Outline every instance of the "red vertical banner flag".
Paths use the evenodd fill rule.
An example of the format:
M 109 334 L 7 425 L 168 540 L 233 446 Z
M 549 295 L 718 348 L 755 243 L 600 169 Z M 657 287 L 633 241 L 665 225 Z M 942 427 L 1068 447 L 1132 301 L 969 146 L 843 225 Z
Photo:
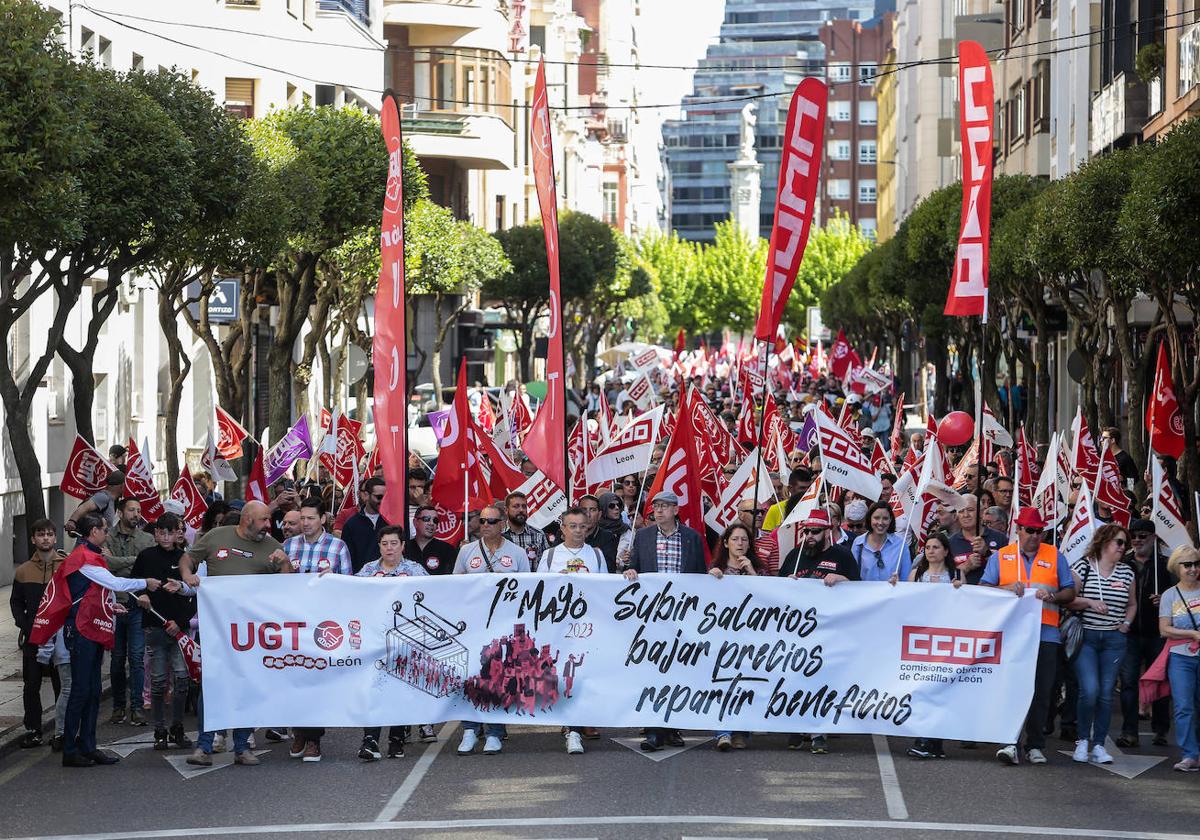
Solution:
M 1162 455 L 1178 458 L 1182 456 L 1185 444 L 1181 409 L 1174 393 L 1173 381 L 1165 341 L 1159 345 L 1154 383 L 1146 413 L 1146 424 L 1149 434 L 1150 449 L 1154 452 Z
M 557 207 L 552 142 L 544 64 L 539 63 L 536 77 L 530 131 L 532 161 L 543 227 L 549 274 L 549 321 L 546 375 L 547 392 L 524 444 L 524 450 L 536 466 L 561 489 L 567 491 L 565 374 L 561 312 L 561 288 L 559 270 Z
M 982 46 L 973 40 L 959 43 L 959 101 L 961 146 L 963 155 L 963 193 L 959 236 L 952 278 L 944 311 L 945 315 L 962 316 L 980 315 L 986 322 L 987 310 L 989 235 L 993 161 L 993 83 L 989 60 Z
M 824 82 L 809 76 L 801 81 L 792 96 L 785 126 L 773 225 L 766 265 L 766 275 L 755 336 L 759 341 L 770 342 L 774 339 L 803 256 L 816 207 L 815 198 L 823 147 L 828 92 Z
M 375 300 L 375 328 L 372 347 L 374 374 L 373 404 L 376 448 L 387 484 L 387 491 L 380 511 L 387 522 L 407 523 L 407 387 L 406 294 L 404 270 L 403 169 L 403 144 L 399 112 L 394 95 L 389 93 L 384 96 L 381 125 L 388 154 L 388 166 L 381 229 L 381 268 Z

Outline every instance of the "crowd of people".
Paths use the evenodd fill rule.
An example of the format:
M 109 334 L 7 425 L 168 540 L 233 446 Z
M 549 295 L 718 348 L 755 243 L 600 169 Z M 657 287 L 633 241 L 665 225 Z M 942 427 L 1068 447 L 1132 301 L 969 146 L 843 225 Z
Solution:
M 737 504 L 737 519 L 720 533 L 680 522 L 679 498 L 668 489 L 649 496 L 665 447 L 657 445 L 647 470 L 580 496 L 545 530 L 530 525 L 530 500 L 518 490 L 466 515 L 466 537 L 455 547 L 436 537 L 439 513 L 429 498 L 430 471 L 414 461 L 405 487 L 411 522 L 388 523 L 379 510 L 389 486 L 380 474 L 361 481 L 354 504 L 332 516 L 332 483 L 279 481 L 270 502 L 224 501 L 206 473 L 195 479 L 209 506 L 201 527 L 192 531 L 168 499 L 165 514 L 147 524 L 136 501 L 120 497 L 121 472 L 59 525 L 44 519 L 31 526 L 32 558 L 17 569 L 11 604 L 22 636 L 26 748 L 43 745 L 41 684 L 48 677 L 58 698 L 52 745 L 68 768 L 114 763 L 116 758 L 95 746 L 103 650 L 110 650 L 111 724 L 154 725 L 154 749 L 192 749 L 188 763 L 207 767 L 227 736 L 204 727 L 203 692 L 191 679 L 173 635 L 197 632 L 195 594 L 206 576 L 290 573 L 383 577 L 454 574 L 559 573 L 757 576 L 820 581 L 829 588 L 873 581 L 1000 587 L 1021 596 L 1031 588 L 1041 603 L 1036 675 L 1023 730 L 994 753 L 1003 764 L 1045 764 L 1051 734 L 1074 746 L 1075 762 L 1111 763 L 1106 747 L 1114 696 L 1119 698 L 1121 748 L 1140 747 L 1139 719 L 1150 718 L 1153 746 L 1165 746 L 1173 723 L 1179 771 L 1200 771 L 1200 554 L 1191 548 L 1164 551 L 1143 498 L 1130 503 L 1138 516 L 1124 526 L 1113 521 L 1113 511 L 1097 504 L 1098 527 L 1084 558 L 1070 565 L 1055 546 L 1065 529 L 1015 499 L 1012 450 L 998 450 L 992 460 L 957 471 L 959 502 L 942 504 L 930 529 L 899 520 L 892 492 L 903 462 L 933 443 L 920 431 L 909 436 L 879 473 L 883 491 L 877 499 L 832 487 L 803 519 L 795 547 L 781 552 L 778 530 L 821 473 L 819 448 L 786 452 L 770 499 L 747 495 Z M 503 708 L 532 715 L 569 692 L 583 658 L 561 662 L 545 648 L 519 649 L 512 636 L 460 684 L 432 669 L 422 671 L 431 691 L 442 691 L 449 681 L 480 709 Z M 774 394 L 786 422 L 797 432 L 811 407 L 823 403 L 856 432 L 866 452 L 893 430 L 896 408 L 882 395 L 861 400 L 829 378 L 796 377 Z M 732 434 L 738 433 L 740 403 L 730 385 L 697 379 L 692 385 Z M 266 728 L 267 741 L 290 741 L 289 756 L 309 763 L 321 761 L 323 728 Z M 465 722 L 458 753 L 501 753 L 508 731 L 500 724 Z M 627 419 L 637 408 L 615 377 L 604 392 L 599 384 L 583 400 L 589 423 L 603 422 L 602 395 Z M 56 579 L 65 584 L 67 599 L 55 626 L 40 626 L 34 618 Z M 258 765 L 251 729 L 233 729 L 230 740 L 236 764 Z M 683 742 L 679 730 L 648 726 L 640 747 L 648 753 Z M 919 738 L 907 751 L 914 760 L 945 758 L 947 746 L 937 738 Z M 796 733 L 786 747 L 824 755 L 830 746 L 822 733 Z M 382 758 L 380 728 L 364 730 L 358 756 L 367 762 Z M 564 727 L 565 751 L 577 755 L 596 729 Z M 750 732 L 716 732 L 717 751 L 746 749 Z M 388 733 L 388 758 L 401 758 L 411 727 L 394 725 Z M 681 383 L 660 377 L 660 397 L 669 410 L 679 405 Z M 1142 477 L 1127 454 L 1117 454 L 1130 495 Z M 200 731 L 194 745 L 184 729 L 184 716 L 194 707 Z M 738 470 L 744 450 L 721 468 L 725 482 Z M 415 727 L 421 742 L 438 739 L 432 723 Z M 1061 516 L 1066 517 L 1080 487 L 1075 476 Z M 1119 448 L 1119 433 L 1109 428 L 1104 435 Z M 102 628 L 105 609 L 114 616 L 107 632 Z M 416 659 L 395 666 L 417 668 Z

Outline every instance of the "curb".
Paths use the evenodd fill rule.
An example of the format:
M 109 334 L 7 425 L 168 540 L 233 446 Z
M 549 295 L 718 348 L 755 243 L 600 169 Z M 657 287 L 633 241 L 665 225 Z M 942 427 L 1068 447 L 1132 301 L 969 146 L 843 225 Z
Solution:
M 36 752 L 36 750 L 49 750 L 49 739 L 45 740 L 42 746 L 29 749 L 21 749 L 19 744 L 25 733 L 24 725 L 18 724 L 6 732 L 0 734 L 0 760 L 4 759 L 15 753 L 19 754 Z M 50 706 L 48 713 L 43 715 L 42 732 L 45 739 L 47 735 L 53 736 L 56 717 L 54 707 Z M 105 678 L 102 682 L 100 698 L 101 701 L 111 698 L 111 683 Z

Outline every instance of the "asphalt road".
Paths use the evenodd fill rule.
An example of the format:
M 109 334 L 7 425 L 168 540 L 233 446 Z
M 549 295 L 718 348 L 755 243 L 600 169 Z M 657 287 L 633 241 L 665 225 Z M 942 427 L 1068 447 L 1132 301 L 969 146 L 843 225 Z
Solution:
M 1173 773 L 1174 750 L 1147 747 L 1118 758 L 1117 768 L 1133 779 L 1098 767 L 1076 765 L 1055 750 L 1047 767 L 1000 767 L 989 748 L 967 750 L 950 742 L 947 760 L 916 762 L 903 755 L 908 741 L 867 736 L 832 737 L 828 756 L 786 750 L 783 735 L 754 736 L 747 752 L 718 753 L 705 733 L 690 733 L 688 750 L 647 757 L 636 750 L 636 731 L 607 731 L 580 756 L 567 756 L 557 729 L 513 726 L 502 756 L 455 755 L 460 729 L 452 722 L 437 745 L 409 745 L 406 758 L 365 764 L 356 759 L 359 734 L 344 729 L 329 733 L 320 765 L 289 760 L 284 744 L 266 744 L 258 732 L 259 767 L 223 766 L 186 778 L 185 751 L 157 753 L 149 749 L 150 730 L 102 725 L 99 741 L 129 755 L 117 766 L 65 771 L 47 748 L 10 754 L 0 764 L 0 837 L 115 838 L 207 837 L 322 838 L 361 832 L 379 838 L 667 838 L 780 838 L 1008 837 L 1175 838 L 1198 836 L 1200 774 Z M 1052 750 L 1070 746 L 1051 737 Z

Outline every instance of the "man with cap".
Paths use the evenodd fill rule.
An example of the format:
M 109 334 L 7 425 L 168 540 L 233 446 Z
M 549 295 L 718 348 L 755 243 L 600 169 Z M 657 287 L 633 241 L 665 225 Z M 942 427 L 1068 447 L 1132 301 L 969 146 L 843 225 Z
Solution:
M 1039 765 L 1047 763 L 1044 751 L 1046 734 L 1044 728 L 1050 710 L 1061 641 L 1059 630 L 1060 607 L 1073 601 L 1075 597 L 1074 581 L 1069 565 L 1055 546 L 1042 542 L 1047 525 L 1036 508 L 1027 507 L 1020 510 L 1016 523 L 1018 529 L 1017 542 L 1003 547 L 990 556 L 980 581 L 982 585 L 1004 588 L 1021 597 L 1027 588 L 1035 589 L 1035 598 L 1042 602 L 1040 636 L 1032 701 L 1025 720 L 1025 740 L 1026 758 L 1032 764 Z M 1002 747 L 996 754 L 997 760 L 1014 765 L 1019 762 L 1017 742 Z
M 832 538 L 835 543 L 846 546 L 847 550 L 854 539 L 865 532 L 868 526 L 866 520 L 869 509 L 867 502 L 861 499 L 854 499 L 846 505 L 844 516 L 841 523 L 840 533 L 835 533 Z
M 1133 550 L 1126 557 L 1136 567 L 1137 612 L 1127 634 L 1127 649 L 1120 665 L 1120 700 L 1123 718 L 1121 735 L 1116 740 L 1117 747 L 1128 748 L 1139 746 L 1139 677 L 1157 658 L 1165 643 L 1157 627 L 1160 596 L 1177 582 L 1167 567 L 1167 554 L 1158 546 L 1153 522 L 1145 519 L 1133 519 L 1128 528 Z M 1166 746 L 1170 722 L 1170 699 L 1164 696 L 1151 705 L 1151 726 L 1154 746 Z
M 869 426 L 859 430 L 861 441 L 861 450 L 863 454 L 869 462 L 873 455 L 876 437 L 876 433 Z
M 627 568 L 623 575 L 629 580 L 636 580 L 640 573 L 687 574 L 706 574 L 707 570 L 704 548 L 700 534 L 678 521 L 678 497 L 672 491 L 661 491 L 651 499 L 655 524 L 640 529 L 635 534 Z M 678 730 L 647 726 L 645 738 L 639 747 L 646 752 L 658 751 L 666 744 L 673 746 L 684 746 Z

